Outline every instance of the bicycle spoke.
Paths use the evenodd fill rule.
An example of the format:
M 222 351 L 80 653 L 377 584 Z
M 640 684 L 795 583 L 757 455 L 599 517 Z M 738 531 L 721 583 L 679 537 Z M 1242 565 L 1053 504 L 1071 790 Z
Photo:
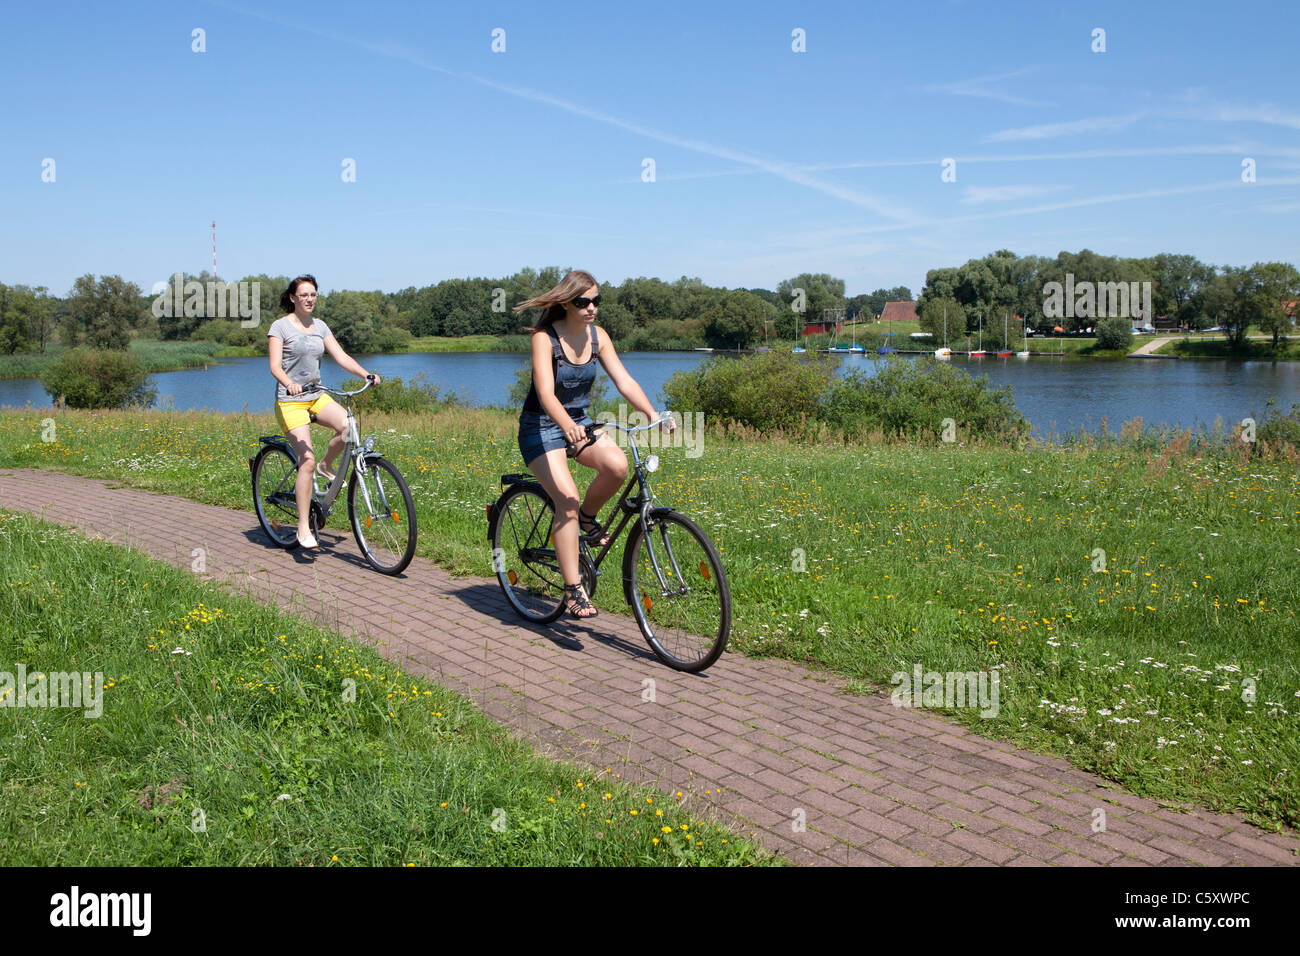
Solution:
M 638 605 L 634 610 L 653 647 L 675 667 L 699 669 L 713 662 L 725 645 L 730 620 L 729 597 L 720 567 L 710 549 L 686 524 L 674 518 L 664 518 L 653 523 L 649 534 L 638 534 L 633 564 L 635 595 Z
M 354 469 L 349 490 L 348 506 L 355 534 L 368 561 L 379 571 L 395 575 L 406 567 L 414 553 L 416 516 L 410 494 L 395 467 L 384 458 L 366 461 L 364 469 Z M 385 481 L 391 488 L 385 492 Z

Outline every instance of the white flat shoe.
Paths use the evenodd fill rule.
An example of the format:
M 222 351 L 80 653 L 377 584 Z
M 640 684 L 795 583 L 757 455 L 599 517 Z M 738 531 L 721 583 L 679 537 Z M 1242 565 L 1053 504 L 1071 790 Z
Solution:
M 336 475 L 325 471 L 321 462 L 317 462 L 315 469 L 315 475 L 325 481 L 327 484 L 332 483 Z
M 299 545 L 305 548 L 316 548 L 319 546 L 319 542 L 309 532 L 305 537 L 300 535 L 297 538 Z

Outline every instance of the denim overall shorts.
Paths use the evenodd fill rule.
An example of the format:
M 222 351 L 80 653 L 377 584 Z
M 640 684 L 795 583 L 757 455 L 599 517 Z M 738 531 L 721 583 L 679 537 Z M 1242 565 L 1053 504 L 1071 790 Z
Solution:
M 567 360 L 554 327 L 549 325 L 546 331 L 552 340 L 555 386 L 555 394 L 573 421 L 580 426 L 594 423 L 586 411 L 590 401 L 590 392 L 598 371 L 597 359 L 598 340 L 594 324 L 589 326 L 592 349 L 591 358 L 585 363 L 576 366 Z M 525 465 L 551 450 L 567 448 L 568 443 L 560 427 L 544 411 L 539 401 L 535 383 L 530 389 L 520 416 L 518 443 Z

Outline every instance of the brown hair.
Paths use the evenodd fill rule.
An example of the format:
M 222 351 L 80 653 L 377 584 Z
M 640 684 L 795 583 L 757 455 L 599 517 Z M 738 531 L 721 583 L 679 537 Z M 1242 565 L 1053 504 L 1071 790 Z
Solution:
M 564 305 L 580 295 L 587 289 L 598 284 L 591 274 L 582 270 L 573 270 L 566 274 L 559 283 L 547 291 L 514 306 L 514 311 L 519 312 L 529 308 L 543 308 L 542 315 L 535 326 L 527 327 L 527 331 L 532 332 L 540 331 L 562 318 L 565 314 Z

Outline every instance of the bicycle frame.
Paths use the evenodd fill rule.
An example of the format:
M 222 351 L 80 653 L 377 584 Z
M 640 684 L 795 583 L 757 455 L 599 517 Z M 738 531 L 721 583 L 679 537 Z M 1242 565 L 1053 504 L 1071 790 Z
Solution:
M 316 382 L 308 385 L 338 396 L 342 399 L 347 418 L 344 433 L 344 447 L 340 457 L 341 464 L 332 480 L 323 491 L 317 486 L 317 476 L 312 477 L 312 508 L 318 512 L 319 525 L 323 525 L 347 482 L 349 467 L 362 476 L 368 472 L 366 461 L 372 457 L 379 457 L 380 453 L 374 451 L 374 437 L 361 438 L 358 421 L 352 407 L 351 398 L 372 386 L 369 382 L 362 388 L 352 392 L 337 390 Z M 299 460 L 293 445 L 282 436 L 259 436 L 260 443 L 282 447 L 297 468 Z M 370 499 L 368 486 L 363 482 L 360 487 L 367 509 L 374 514 L 374 504 Z M 286 491 L 291 498 L 294 490 L 290 488 Z M 250 470 L 255 459 L 249 458 Z M 383 511 L 389 510 L 385 499 Z M 311 420 L 316 421 L 314 413 Z
M 615 510 L 622 513 L 618 525 L 607 531 L 610 540 L 593 554 L 587 542 L 579 536 L 579 553 L 589 561 L 597 581 L 600 574 L 600 567 L 607 555 L 618 541 L 630 521 L 636 519 L 647 542 L 647 551 L 662 593 L 686 593 L 684 588 L 668 589 L 661 564 L 652 541 L 650 520 L 654 515 L 668 513 L 674 509 L 656 505 L 648 477 L 647 460 L 642 460 L 634 432 L 648 430 L 666 419 L 662 418 L 655 422 L 635 428 L 629 428 L 610 422 L 601 422 L 589 427 L 593 430 L 606 426 L 612 426 L 628 433 L 633 462 L 633 473 L 615 504 Z M 632 605 L 632 550 L 625 550 L 622 572 L 625 602 Z M 665 537 L 664 547 L 676 581 L 684 580 L 671 546 Z M 529 482 L 536 483 L 533 475 L 511 474 L 502 476 L 502 484 Z M 532 541 L 537 528 L 535 523 L 528 535 Z M 492 534 L 494 516 L 489 523 L 489 541 Z M 549 533 L 541 540 L 549 540 Z M 634 487 L 637 491 L 633 498 Z

